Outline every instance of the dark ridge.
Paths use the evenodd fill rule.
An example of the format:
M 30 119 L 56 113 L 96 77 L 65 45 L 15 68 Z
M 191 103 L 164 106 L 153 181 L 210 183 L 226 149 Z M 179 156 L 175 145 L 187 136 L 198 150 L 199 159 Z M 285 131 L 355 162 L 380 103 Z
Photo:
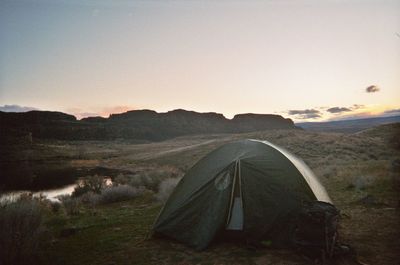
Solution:
M 281 115 L 267 114 L 253 114 L 250 113 L 246 114 L 241 114 L 235 115 L 231 121 L 234 126 L 233 126 L 238 132 L 247 131 L 256 131 L 272 129 L 290 129 L 294 128 L 294 122 L 290 119 L 284 119 Z
M 32 123 L 39 122 L 64 121 L 75 121 L 77 120 L 75 116 L 68 114 L 60 112 L 52 111 L 41 111 L 33 110 L 35 111 L 21 112 L 1 112 L 0 110 L 0 117 L 1 121 L 7 122 L 11 122 L 19 123 L 23 121 Z
M 113 120 L 114 121 L 118 120 L 135 119 L 146 119 L 155 117 L 158 113 L 156 111 L 150 110 L 131 110 L 133 111 L 128 111 L 124 113 L 115 114 L 111 114 L 109 118 L 109 120 Z
M 92 117 L 82 118 L 81 121 L 84 122 L 88 122 L 97 123 L 95 122 L 101 123 L 107 121 L 107 118 L 106 118 L 99 116 L 94 116 L 96 117 Z
M 129 139 L 153 141 L 159 141 L 184 135 L 218 133 L 231 133 L 248 132 L 272 129 L 295 129 L 293 121 L 278 115 L 266 114 L 237 114 L 231 121 L 221 114 L 212 112 L 202 113 L 178 109 L 163 113 L 158 113 L 152 110 L 135 110 L 117 114 L 112 114 L 109 118 L 93 117 L 77 120 L 74 116 L 60 112 L 32 111 L 24 113 L 12 113 L 0 112 L 0 121 L 1 125 L 0 134 L 2 141 L 8 141 L 12 138 L 30 138 L 64 140 L 102 140 Z

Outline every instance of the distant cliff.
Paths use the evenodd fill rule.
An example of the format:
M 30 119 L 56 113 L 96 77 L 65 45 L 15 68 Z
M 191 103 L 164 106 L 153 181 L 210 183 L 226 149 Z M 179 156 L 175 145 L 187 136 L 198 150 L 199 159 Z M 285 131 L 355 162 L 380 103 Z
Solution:
M 158 141 L 184 135 L 197 134 L 220 133 L 235 133 L 256 131 L 272 129 L 295 129 L 293 121 L 289 119 L 286 119 L 279 115 L 263 114 L 241 114 L 237 115 L 232 119 L 227 119 L 221 114 L 211 112 L 209 113 L 201 113 L 179 109 L 164 113 L 160 113 L 150 110 L 136 110 L 118 114 L 112 114 L 109 118 L 95 117 L 85 118 L 81 120 L 77 120 L 74 116 L 59 112 L 39 111 L 32 111 L 24 113 L 12 113 L 0 112 L 0 136 L 4 138 L 15 137 L 22 137 L 31 134 L 33 138 L 46 139 L 71 140 L 98 140 L 131 139 Z

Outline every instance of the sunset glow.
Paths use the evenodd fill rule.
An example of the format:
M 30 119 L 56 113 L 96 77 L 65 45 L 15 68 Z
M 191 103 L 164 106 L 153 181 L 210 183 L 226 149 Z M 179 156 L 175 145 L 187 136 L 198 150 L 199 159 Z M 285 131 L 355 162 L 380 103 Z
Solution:
M 0 1 L 0 105 L 13 105 L 44 110 L 56 110 L 70 113 L 80 118 L 90 116 L 102 116 L 134 109 L 151 109 L 162 112 L 180 108 L 202 112 L 219 112 L 230 118 L 239 113 L 275 113 L 300 121 L 317 121 L 395 113 L 400 107 L 400 1 L 390 1 L 236 1 L 32 1 Z

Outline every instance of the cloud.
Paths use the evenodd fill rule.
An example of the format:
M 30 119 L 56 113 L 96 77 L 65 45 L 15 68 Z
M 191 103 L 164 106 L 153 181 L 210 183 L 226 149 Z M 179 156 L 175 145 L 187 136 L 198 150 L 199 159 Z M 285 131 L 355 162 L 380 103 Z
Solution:
M 335 114 L 340 113 L 352 111 L 350 108 L 342 107 L 332 107 L 326 110 L 328 111 L 326 112 L 335 113 Z
M 365 105 L 359 104 L 353 104 L 351 108 L 352 110 L 361 109 L 365 108 Z
M 327 119 L 327 121 L 331 121 L 346 120 L 358 119 L 369 118 L 373 117 L 374 115 L 367 111 L 368 112 L 352 113 L 345 115 L 341 115 L 337 117 L 332 117 L 334 118 Z
M 367 87 L 366 90 L 367 93 L 374 93 L 380 91 L 380 88 L 378 86 L 374 85 L 371 85 Z
M 346 107 L 339 107 L 337 106 L 333 107 L 325 106 L 315 107 L 310 109 L 296 110 L 290 110 L 286 112 L 290 115 L 295 119 L 299 119 L 304 120 L 309 119 L 328 118 L 333 116 L 336 118 L 343 115 L 358 112 L 361 110 L 365 109 L 365 105 L 357 104 L 353 104 L 352 106 Z
M 384 111 L 384 114 L 396 115 L 400 115 L 400 109 L 390 109 L 392 110 L 388 110 Z
M 312 114 L 317 114 L 321 112 L 315 109 L 306 109 L 304 110 L 289 110 L 289 115 L 295 115 Z
M 316 114 L 313 113 L 309 114 L 304 114 L 299 117 L 296 118 L 305 119 L 313 119 L 320 118 L 321 116 L 320 114 Z
M 318 119 L 315 121 L 320 121 L 324 120 L 329 121 L 340 120 L 359 119 L 363 118 L 380 117 L 387 117 L 396 116 L 400 115 L 400 108 L 392 108 L 385 106 L 354 104 L 347 107 L 314 107 L 310 109 L 298 110 L 290 110 L 283 112 L 293 116 L 293 120 L 301 120 L 314 119 Z
M 288 114 L 292 116 L 296 116 L 297 119 L 312 119 L 319 118 L 321 117 L 321 113 L 319 110 L 313 109 L 306 109 L 304 110 L 290 110 L 289 109 Z
M 25 112 L 34 110 L 38 110 L 37 108 L 33 107 L 21 106 L 17 105 L 13 104 L 15 105 L 8 105 L 0 106 L 0 111 L 7 112 Z

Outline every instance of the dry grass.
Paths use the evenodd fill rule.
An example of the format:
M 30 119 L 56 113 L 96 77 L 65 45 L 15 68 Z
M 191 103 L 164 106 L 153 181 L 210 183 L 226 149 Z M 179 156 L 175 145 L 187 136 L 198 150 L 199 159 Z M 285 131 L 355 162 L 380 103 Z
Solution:
M 43 211 L 39 201 L 29 196 L 22 196 L 19 200 L 12 202 L 3 202 L 0 206 L 0 264 L 5 265 L 22 264 L 31 264 L 35 262 L 37 257 L 36 255 L 40 244 L 40 236 L 42 232 L 43 215 Z
M 165 199 L 175 183 L 172 179 L 176 179 L 208 152 L 225 143 L 243 138 L 264 139 L 287 149 L 304 160 L 318 176 L 342 214 L 340 230 L 341 240 L 351 245 L 356 249 L 359 259 L 367 264 L 396 264 L 400 259 L 399 198 L 400 170 L 393 169 L 393 163 L 400 159 L 400 153 L 394 136 L 400 135 L 400 125 L 387 125 L 355 134 L 325 133 L 318 133 L 299 130 L 279 130 L 233 135 L 215 135 L 182 137 L 158 143 L 138 144 L 127 142 L 78 142 L 85 145 L 85 154 L 78 153 L 77 143 L 61 142 L 52 143 L 52 148 L 59 154 L 65 150 L 71 159 L 96 160 L 101 166 L 132 171 L 132 174 L 123 174 L 116 178 L 118 183 L 139 187 L 144 186 Z M 289 251 L 265 249 L 254 251 L 245 250 L 244 246 L 218 242 L 205 252 L 196 252 L 180 244 L 166 240 L 144 240 L 161 206 L 153 201 L 153 195 L 145 193 L 146 202 L 142 202 L 141 197 L 113 206 L 99 206 L 93 214 L 91 209 L 85 209 L 68 219 L 69 225 L 81 225 L 89 222 L 92 228 L 65 239 L 60 239 L 60 243 L 52 246 L 50 256 L 67 264 L 90 264 L 95 261 L 100 264 L 234 264 L 309 264 L 311 262 Z M 337 264 L 356 264 L 350 260 L 340 260 Z M 81 242 L 100 242 L 93 248 Z M 45 151 L 47 156 L 54 151 Z
M 101 191 L 101 192 L 98 196 L 98 203 L 101 204 L 105 204 L 123 201 L 129 200 L 138 197 L 142 195 L 146 192 L 146 189 L 141 187 L 137 188 L 127 185 L 120 185 L 116 186 L 113 186 L 107 187 Z

